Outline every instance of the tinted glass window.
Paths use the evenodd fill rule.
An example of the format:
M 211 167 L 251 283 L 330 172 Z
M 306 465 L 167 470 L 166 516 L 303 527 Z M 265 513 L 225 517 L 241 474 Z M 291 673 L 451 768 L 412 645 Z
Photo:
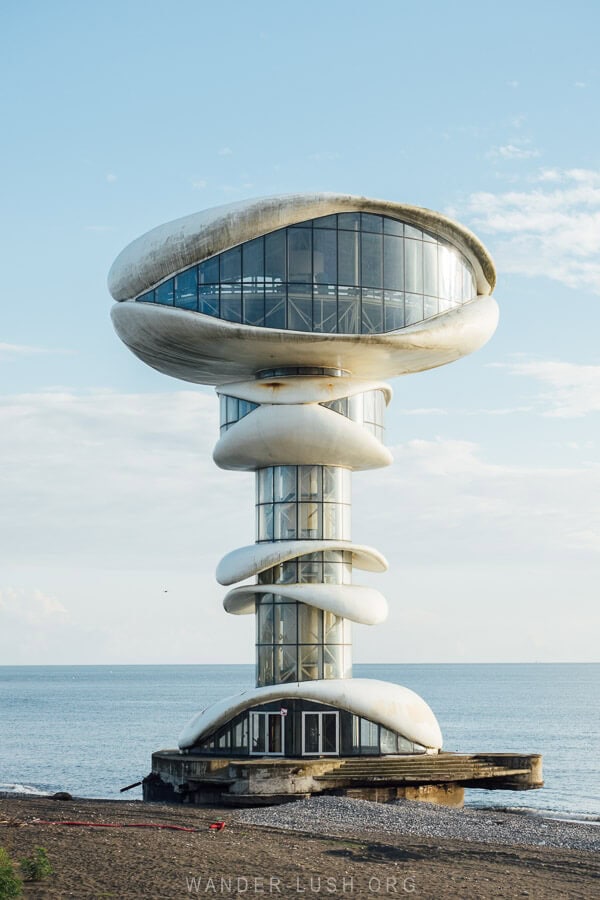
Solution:
M 372 287 L 381 288 L 383 285 L 383 258 L 382 253 L 383 243 L 381 235 L 367 233 L 363 233 L 361 243 L 361 283 L 363 287 Z
M 285 282 L 287 280 L 286 275 L 286 231 L 280 231 L 265 236 L 265 275 L 268 280 Z
M 203 262 L 199 266 L 199 280 L 200 284 L 218 284 L 219 280 L 219 257 L 217 256 Z
M 360 237 L 358 233 L 344 232 L 339 232 L 338 237 L 338 280 L 340 284 L 347 285 L 360 285 L 360 272 L 359 267 L 360 253 Z
M 312 284 L 312 230 L 303 228 L 290 228 L 288 231 L 288 281 L 293 282 L 308 283 Z
M 337 232 L 329 229 L 315 230 L 313 238 L 313 262 L 314 284 L 337 284 Z
M 174 301 L 174 283 L 173 279 L 169 279 L 168 281 L 164 282 L 156 288 L 155 294 L 156 302 L 162 304 L 169 305 L 173 305 Z
M 221 254 L 221 265 L 220 280 L 223 282 L 233 282 L 241 280 L 241 247 L 236 247 Z
M 261 281 L 264 279 L 264 238 L 260 237 L 243 245 L 243 276 L 244 280 Z
M 139 302 L 169 305 L 253 327 L 333 334 L 373 334 L 395 331 L 445 313 L 477 296 L 476 280 L 470 263 L 453 245 L 432 233 L 389 217 L 370 213 L 350 212 L 330 215 L 297 224 L 257 238 L 230 249 L 178 274 L 136 298 Z
M 174 285 L 175 297 L 175 305 L 181 308 L 196 310 L 197 308 L 198 291 L 197 276 L 197 268 L 192 268 L 176 276 Z

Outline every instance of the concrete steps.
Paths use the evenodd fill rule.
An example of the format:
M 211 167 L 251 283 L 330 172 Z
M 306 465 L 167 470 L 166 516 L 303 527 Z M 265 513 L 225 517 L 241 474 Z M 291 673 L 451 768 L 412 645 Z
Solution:
M 371 758 L 346 760 L 338 767 L 315 777 L 319 782 L 337 782 L 358 783 L 366 781 L 386 782 L 400 784 L 459 782 L 522 775 L 528 774 L 529 768 L 513 765 L 499 763 L 499 759 L 487 760 L 483 757 L 441 754 L 437 756 L 401 758 Z

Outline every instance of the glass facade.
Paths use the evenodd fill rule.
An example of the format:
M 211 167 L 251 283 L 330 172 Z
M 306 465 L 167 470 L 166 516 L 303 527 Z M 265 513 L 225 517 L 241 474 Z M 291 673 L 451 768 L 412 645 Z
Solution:
M 257 408 L 258 404 L 227 395 L 219 394 L 220 406 L 220 432 L 221 434 L 228 430 L 231 426 Z
M 334 377 L 339 377 L 351 374 L 346 370 L 334 368 L 310 366 L 302 366 L 288 367 L 280 367 L 266 370 L 262 370 L 256 374 L 256 379 L 263 379 L 293 376 L 307 376 L 322 375 Z
M 312 553 L 284 562 L 259 574 L 258 579 L 259 584 L 276 585 L 306 583 L 337 584 L 352 584 L 352 552 L 337 549 Z
M 329 678 L 351 677 L 351 631 L 349 622 L 338 616 L 276 594 L 265 594 L 258 598 L 256 613 L 257 686 Z
M 354 421 L 366 428 L 379 440 L 383 442 L 384 434 L 385 394 L 381 391 L 376 390 L 320 404 Z M 220 433 L 227 431 L 231 426 L 257 408 L 258 404 L 220 393 Z
M 425 747 L 404 737 L 397 733 L 389 730 L 383 726 L 362 717 L 351 715 L 351 742 L 348 751 L 350 755 L 386 755 L 419 754 L 425 752 Z
M 368 756 L 422 754 L 427 748 L 370 720 L 343 710 L 334 710 L 331 706 L 310 701 L 285 699 L 262 705 L 245 711 L 223 725 L 196 747 L 196 751 L 225 756 L 270 755 L 282 755 L 300 757 L 314 755 Z
M 379 440 L 383 442 L 384 434 L 385 396 L 382 391 L 374 390 L 322 404 L 322 405 L 335 411 L 362 425 L 373 434 Z
M 476 282 L 470 263 L 454 246 L 427 231 L 385 216 L 355 212 L 325 216 L 267 234 L 230 249 L 180 273 L 135 298 L 138 302 L 163 304 L 253 326 L 316 333 L 359 334 L 391 332 L 439 315 L 476 297 Z
M 257 685 L 351 676 L 351 646 L 350 623 L 338 616 L 294 600 L 276 592 L 276 585 L 307 584 L 350 584 L 352 580 L 352 553 L 336 549 L 306 554 L 282 563 L 259 574 L 258 584 L 273 585 L 273 593 L 257 595 L 256 639 L 257 653 Z M 351 528 L 351 489 L 350 472 L 340 467 L 308 465 L 304 466 L 275 466 L 257 470 L 256 478 L 257 542 L 322 539 L 349 541 Z
M 316 466 L 275 466 L 258 470 L 256 474 L 256 526 L 258 542 L 305 539 L 351 540 L 351 471 L 339 467 L 314 465 Z

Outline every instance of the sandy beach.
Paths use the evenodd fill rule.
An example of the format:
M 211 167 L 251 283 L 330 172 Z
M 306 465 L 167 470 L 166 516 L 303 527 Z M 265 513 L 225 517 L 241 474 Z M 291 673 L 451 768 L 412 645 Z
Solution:
M 25 883 L 25 897 L 120 898 L 180 898 L 192 896 L 327 896 L 370 897 L 414 895 L 425 898 L 565 898 L 596 898 L 600 868 L 594 845 L 598 828 L 573 824 L 555 832 L 564 846 L 548 846 L 538 843 L 552 823 L 540 820 L 527 839 L 537 843 L 510 843 L 505 828 L 519 830 L 523 817 L 510 815 L 508 825 L 497 825 L 504 842 L 493 843 L 482 824 L 486 842 L 449 836 L 455 828 L 434 811 L 425 813 L 421 820 L 440 823 L 435 836 L 428 834 L 408 808 L 398 813 L 411 823 L 412 833 L 397 831 L 385 825 L 395 810 L 368 803 L 363 824 L 354 808 L 340 806 L 334 801 L 329 809 L 286 807 L 274 812 L 285 827 L 249 823 L 246 819 L 273 821 L 271 810 L 248 811 L 92 800 L 61 801 L 41 797 L 0 799 L 0 843 L 16 861 L 40 845 L 46 849 L 55 873 L 39 883 Z M 469 822 L 487 819 L 490 824 L 503 822 L 502 814 L 486 811 L 468 813 Z M 176 827 L 181 830 L 129 826 L 139 823 Z M 210 830 L 210 823 L 225 821 L 223 830 Z M 45 824 L 77 821 L 92 825 Z M 342 824 L 350 811 L 353 823 Z M 571 843 L 591 849 L 572 849 Z M 94 827 L 110 823 L 120 827 Z

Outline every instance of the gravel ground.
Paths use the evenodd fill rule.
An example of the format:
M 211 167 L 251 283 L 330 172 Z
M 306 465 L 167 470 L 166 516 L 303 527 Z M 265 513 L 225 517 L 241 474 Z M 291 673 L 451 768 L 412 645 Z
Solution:
M 166 900 L 196 896 L 242 896 L 323 897 L 340 894 L 349 900 L 413 894 L 424 900 L 538 900 L 598 900 L 598 854 L 562 846 L 515 844 L 515 833 L 529 826 L 529 817 L 508 815 L 511 846 L 500 846 L 502 827 L 495 824 L 494 843 L 482 843 L 483 825 L 474 828 L 474 841 L 465 840 L 457 823 L 490 821 L 496 824 L 503 816 L 493 812 L 453 811 L 418 803 L 387 806 L 334 798 L 323 798 L 275 809 L 239 812 L 229 809 L 134 801 L 59 800 L 30 798 L 0 800 L 0 842 L 15 864 L 40 846 L 45 847 L 54 872 L 41 882 L 25 882 L 25 897 L 32 900 L 117 898 L 121 900 Z M 245 818 L 278 823 L 283 829 L 245 824 Z M 449 820 L 442 833 L 462 836 L 463 840 L 439 838 L 442 818 Z M 227 827 L 216 832 L 208 826 L 217 821 L 225 821 Z M 566 828 L 583 836 L 588 829 L 571 825 Z M 70 826 L 75 821 L 91 825 Z M 539 840 L 539 832 L 529 841 Z
M 439 838 L 508 845 L 520 845 L 589 851 L 600 851 L 600 826 L 547 819 L 535 816 L 489 810 L 453 809 L 422 802 L 401 800 L 386 804 L 355 799 L 321 796 L 280 806 L 240 811 L 236 816 L 237 820 L 244 823 L 325 835 L 355 832 L 362 834 L 384 835 L 399 834 L 431 838 Z

